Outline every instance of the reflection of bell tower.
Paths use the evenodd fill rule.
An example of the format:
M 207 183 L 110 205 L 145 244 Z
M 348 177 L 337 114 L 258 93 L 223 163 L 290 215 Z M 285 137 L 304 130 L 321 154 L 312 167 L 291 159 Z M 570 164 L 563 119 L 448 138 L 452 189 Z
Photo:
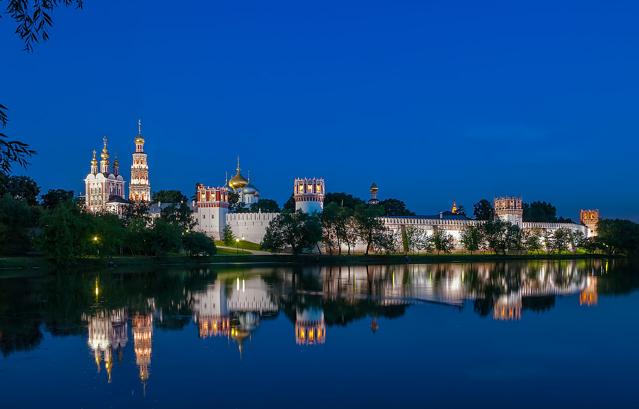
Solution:
M 597 276 L 588 276 L 587 279 L 586 286 L 580 293 L 579 302 L 581 306 L 593 306 L 597 305 L 598 301 L 597 280 Z
M 149 314 L 138 314 L 133 318 L 132 327 L 134 343 L 134 350 L 136 358 L 136 363 L 139 368 L 139 377 L 144 385 L 149 378 L 149 367 L 151 360 L 153 328 L 153 319 L 152 314 L 148 313 Z
M 493 317 L 496 320 L 517 320 L 521 319 L 522 307 L 522 300 L 521 295 L 517 294 L 513 294 L 506 296 L 500 296 L 496 302 L 494 306 Z
M 302 345 L 322 344 L 325 342 L 326 332 L 323 310 L 316 308 L 307 308 L 302 311 L 298 310 L 296 312 L 296 320 L 295 329 L 296 343 Z

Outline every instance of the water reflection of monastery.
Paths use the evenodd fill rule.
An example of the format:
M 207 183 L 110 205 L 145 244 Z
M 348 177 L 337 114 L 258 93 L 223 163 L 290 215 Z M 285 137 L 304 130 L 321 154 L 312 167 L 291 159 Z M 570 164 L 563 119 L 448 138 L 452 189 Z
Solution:
M 400 316 L 407 305 L 429 303 L 462 309 L 469 302 L 475 303 L 475 310 L 496 320 L 520 320 L 527 309 L 540 311 L 552 307 L 556 296 L 578 294 L 579 305 L 592 306 L 598 303 L 597 276 L 605 268 L 599 261 L 585 261 L 527 262 L 382 266 L 347 266 L 307 268 L 295 273 L 289 268 L 254 270 L 241 275 L 222 275 L 203 288 L 184 292 L 184 304 L 189 306 L 200 338 L 225 338 L 236 343 L 241 356 L 247 339 L 251 338 L 262 323 L 283 312 L 294 325 L 290 340 L 301 346 L 325 344 L 327 337 L 327 328 L 336 323 L 345 324 L 353 320 L 370 317 L 372 332 L 378 331 L 377 315 Z M 162 313 L 150 299 L 145 313 L 127 313 L 127 307 L 96 311 L 84 317 L 88 324 L 88 345 L 99 371 L 104 368 L 110 383 L 115 359 L 122 360 L 124 349 L 130 344 L 128 330 L 130 320 L 135 358 L 140 380 L 145 386 L 150 376 L 154 317 L 162 318 Z
M 83 317 L 87 322 L 88 332 L 88 345 L 93 354 L 98 373 L 102 370 L 103 362 L 107 375 L 108 383 L 112 380 L 113 360 L 114 353 L 117 357 L 118 361 L 122 361 L 124 350 L 128 342 L 128 315 L 125 307 L 111 310 L 100 310 Z M 136 364 L 139 370 L 139 379 L 145 385 L 150 373 L 149 368 L 151 360 L 153 329 L 153 317 L 152 313 L 141 314 L 137 312 L 132 319 L 133 346 Z

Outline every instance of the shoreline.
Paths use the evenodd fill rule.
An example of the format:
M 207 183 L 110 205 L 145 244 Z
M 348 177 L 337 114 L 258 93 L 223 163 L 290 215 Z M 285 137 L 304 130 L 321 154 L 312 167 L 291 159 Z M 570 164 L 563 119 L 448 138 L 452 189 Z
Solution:
M 457 263 L 544 260 L 552 261 L 586 259 L 618 258 L 619 256 L 580 253 L 582 254 L 460 254 L 367 255 L 295 255 L 283 254 L 261 255 L 246 254 L 236 255 L 217 255 L 209 257 L 169 256 L 160 257 L 144 256 L 132 256 L 114 257 L 110 259 L 85 258 L 63 269 L 70 271 L 82 270 L 88 268 L 118 270 L 128 267 L 156 267 L 161 268 L 176 267 L 194 268 L 208 266 L 241 265 L 297 265 L 301 266 L 318 265 L 372 265 Z M 47 271 L 56 269 L 45 258 L 37 256 L 29 257 L 8 257 L 0 258 L 0 276 L 4 276 L 12 271 Z

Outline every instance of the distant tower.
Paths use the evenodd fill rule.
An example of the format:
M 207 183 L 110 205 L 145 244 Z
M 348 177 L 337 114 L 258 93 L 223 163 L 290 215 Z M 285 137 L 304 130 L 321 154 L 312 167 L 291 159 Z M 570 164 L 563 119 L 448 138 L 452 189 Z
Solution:
M 325 184 L 323 178 L 296 178 L 294 182 L 294 191 L 295 209 L 306 213 L 320 213 L 323 209 L 323 203 L 325 191 Z
M 587 210 L 581 209 L 580 212 L 580 222 L 587 227 L 588 231 L 587 232 L 587 237 L 592 237 L 597 236 L 597 227 L 600 217 L 599 210 L 595 209 L 591 210 Z
M 451 209 L 451 213 L 453 214 L 457 214 L 458 210 L 458 208 L 456 204 L 456 202 L 454 199 L 452 205 Z
M 521 226 L 523 222 L 523 203 L 521 197 L 498 197 L 494 199 L 494 206 L 495 216 L 500 220 L 509 222 L 516 225 Z
M 141 132 L 141 121 L 138 119 L 138 133 L 134 139 L 135 145 L 135 151 L 132 155 L 131 178 L 129 200 L 134 203 L 147 202 L 151 201 L 149 174 L 147 155 L 144 151 L 144 145 L 145 141 Z
M 376 183 L 374 182 L 373 182 L 369 189 L 370 193 L 370 198 L 368 202 L 369 205 L 376 205 L 380 202 L 379 201 L 377 197 L 379 189 Z
M 217 240 L 222 239 L 224 229 L 226 225 L 226 217 L 229 207 L 228 196 L 229 190 L 225 187 L 208 187 L 202 184 L 196 185 L 197 226 L 200 231 Z

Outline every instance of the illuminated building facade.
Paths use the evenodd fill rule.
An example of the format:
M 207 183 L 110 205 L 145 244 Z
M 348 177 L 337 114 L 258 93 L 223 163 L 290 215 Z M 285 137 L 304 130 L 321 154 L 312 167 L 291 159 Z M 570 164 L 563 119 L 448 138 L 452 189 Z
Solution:
M 153 329 L 153 316 L 150 312 L 146 314 L 136 314 L 133 318 L 132 323 L 132 327 L 134 346 L 134 351 L 136 359 L 136 364 L 139 369 L 139 379 L 145 384 L 150 375 L 149 367 L 151 362 Z
M 587 233 L 587 237 L 592 237 L 597 236 L 598 228 L 597 228 L 600 217 L 599 210 L 595 209 L 591 209 L 587 210 L 582 208 L 580 211 L 580 222 L 587 227 L 588 231 Z
M 150 202 L 151 198 L 151 190 L 149 178 L 149 170 L 147 158 L 147 155 L 144 151 L 145 140 L 141 131 L 141 121 L 138 121 L 138 133 L 134 139 L 135 145 L 135 151 L 132 155 L 131 175 L 131 179 L 129 187 L 129 199 L 131 203 Z
M 96 156 L 96 152 L 94 149 L 91 161 L 90 172 L 84 179 L 85 185 L 85 206 L 88 211 L 93 213 L 108 212 L 122 215 L 128 202 L 124 198 L 125 186 L 125 182 L 119 170 L 119 160 L 115 159 L 112 169 L 110 163 L 110 155 L 107 146 L 107 138 L 103 137 L 103 147 L 100 156 L 100 160 L 99 165 Z
M 299 308 L 296 312 L 295 335 L 296 343 L 299 345 L 305 345 L 324 344 L 326 339 L 326 329 L 323 310 L 309 307 L 300 311 Z

